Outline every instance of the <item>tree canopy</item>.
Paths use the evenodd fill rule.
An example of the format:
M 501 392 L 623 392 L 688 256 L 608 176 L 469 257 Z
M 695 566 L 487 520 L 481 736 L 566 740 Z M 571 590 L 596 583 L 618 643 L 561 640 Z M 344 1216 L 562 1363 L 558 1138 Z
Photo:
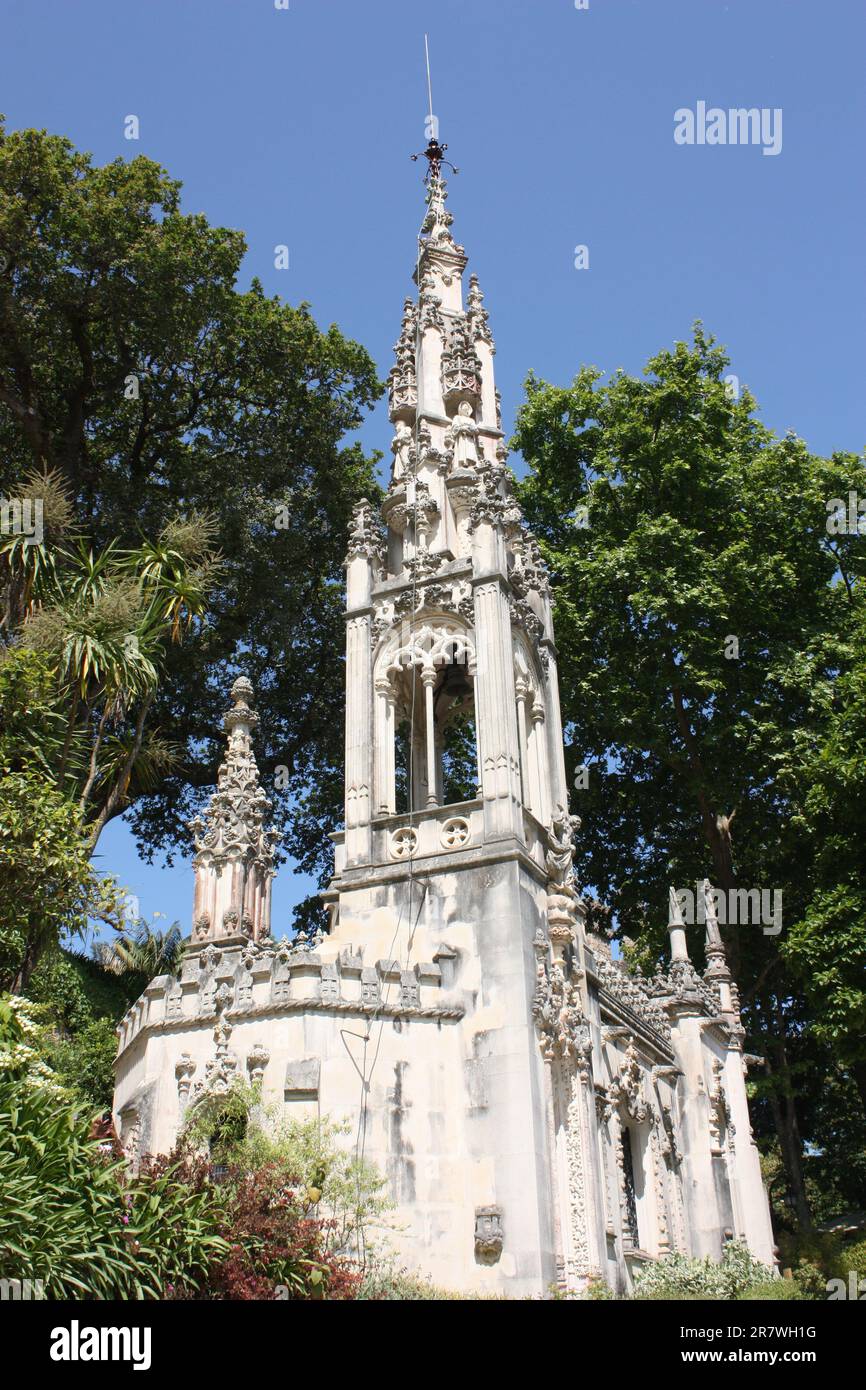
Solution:
M 179 183 L 146 157 L 99 166 L 63 138 L 36 131 L 0 133 L 0 493 L 9 498 L 33 497 L 33 476 L 49 474 L 65 488 L 77 534 L 86 548 L 133 550 L 193 514 L 215 519 L 211 542 L 222 563 L 208 594 L 207 617 L 176 650 L 167 650 L 147 719 L 181 750 L 151 781 L 129 785 L 132 823 L 146 855 L 188 844 L 185 822 L 214 776 L 220 752 L 220 720 L 232 674 L 241 668 L 255 683 L 264 736 L 260 760 L 266 779 L 279 766 L 275 816 L 287 849 L 306 869 L 321 869 L 339 804 L 334 771 L 341 763 L 342 685 L 334 655 L 342 650 L 341 585 L 346 526 L 356 499 L 375 494 L 374 460 L 346 439 L 381 392 L 369 354 L 332 327 L 321 331 L 306 304 L 292 307 L 254 283 L 244 291 L 237 284 L 246 243 L 240 231 L 211 226 L 202 215 L 181 212 Z M 315 804 L 305 794 L 313 784 L 322 789 Z
M 651 958 L 664 949 L 669 887 L 687 888 L 706 876 L 720 889 L 759 888 L 781 892 L 783 931 L 777 938 L 757 925 L 726 928 L 726 942 L 752 1034 L 749 1045 L 769 1061 L 760 1088 L 773 1114 L 794 1199 L 804 1220 L 808 1213 L 800 1162 L 804 1135 L 798 1134 L 797 1091 L 804 1125 L 812 1108 L 804 1075 L 841 1067 L 850 1089 L 862 1076 L 866 914 L 859 886 L 863 876 L 862 792 L 864 616 L 863 543 L 860 533 L 828 527 L 835 499 L 866 493 L 866 464 L 851 452 L 819 458 L 793 433 L 779 440 L 759 422 L 751 393 L 732 391 L 723 350 L 697 326 L 693 341 L 656 354 L 640 379 L 621 372 L 604 384 L 596 368 L 583 368 L 569 387 L 553 387 L 530 376 L 514 439 L 531 469 L 520 490 L 524 507 L 553 571 L 562 701 L 575 806 L 584 820 L 575 855 L 578 880 L 593 887 L 617 924 Z

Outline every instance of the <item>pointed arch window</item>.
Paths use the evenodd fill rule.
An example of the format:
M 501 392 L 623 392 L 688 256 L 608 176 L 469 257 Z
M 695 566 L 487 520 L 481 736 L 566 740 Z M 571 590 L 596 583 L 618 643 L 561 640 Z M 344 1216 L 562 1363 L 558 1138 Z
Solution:
M 467 630 L 454 620 L 425 621 L 410 633 L 395 637 L 377 661 L 375 742 L 376 750 L 376 803 L 378 814 L 399 814 L 474 800 L 478 793 L 480 765 L 476 732 L 475 669 L 475 647 Z

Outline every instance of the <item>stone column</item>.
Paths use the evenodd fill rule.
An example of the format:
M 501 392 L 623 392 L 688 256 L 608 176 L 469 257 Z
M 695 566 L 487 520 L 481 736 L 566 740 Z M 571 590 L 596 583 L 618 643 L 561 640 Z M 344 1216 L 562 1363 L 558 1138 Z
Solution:
M 390 681 L 383 677 L 376 681 L 377 712 L 375 734 L 376 786 L 376 814 L 393 814 L 395 810 L 395 697 Z
M 427 807 L 434 807 L 438 805 L 437 788 L 437 767 L 433 689 L 436 679 L 436 670 L 424 670 L 421 674 L 425 695 L 425 729 L 426 741 Z
M 371 713 L 372 680 L 371 661 L 370 620 L 369 612 L 348 618 L 347 626 L 346 663 L 345 768 L 346 802 L 345 808 L 347 864 L 355 864 L 369 859 L 371 851 L 372 722 Z
M 552 642 L 544 642 L 544 649 L 547 653 L 545 704 L 547 711 L 546 727 L 547 741 L 546 752 L 550 775 L 551 804 L 558 805 L 568 807 L 569 799 L 565 768 L 564 751 L 556 653 Z
M 477 673 L 476 665 L 472 664 L 469 671 L 473 684 L 473 707 L 475 734 L 477 795 L 482 795 L 482 752 L 479 715 L 479 699 Z
M 482 753 L 482 790 L 485 806 L 485 837 L 491 839 L 522 835 L 522 822 L 518 738 L 509 610 L 502 579 L 498 575 L 476 584 L 474 594 L 477 673 L 477 733 Z M 483 523 L 477 531 L 493 529 Z
M 691 1238 L 691 1255 L 719 1260 L 721 1252 L 721 1226 L 710 1145 L 710 1112 L 704 1072 L 704 1048 L 701 1035 L 704 1020 L 699 999 L 691 1003 L 686 998 L 672 1006 L 672 1042 L 677 1065 L 683 1074 L 679 1084 L 682 1095 L 680 1109 L 683 1152 L 684 1188 L 688 1211 L 688 1226 Z
M 515 685 L 516 700 L 517 706 L 519 761 L 521 777 L 521 795 L 523 804 L 532 810 L 532 784 L 529 765 L 529 743 L 527 734 L 526 703 L 528 688 L 525 680 L 518 678 Z
M 536 781 L 536 804 L 533 808 L 537 819 L 545 827 L 549 822 L 551 814 L 548 787 L 547 753 L 545 731 L 544 706 L 537 697 L 533 703 L 531 711 L 532 727 L 533 762 Z
M 768 1200 L 761 1173 L 759 1154 L 752 1133 L 746 1089 L 746 1065 L 739 1047 L 731 1046 L 728 1051 L 724 1069 L 724 1083 L 731 1114 L 732 1139 L 734 1151 L 730 1158 L 730 1170 L 737 1195 L 743 1229 L 736 1233 L 744 1236 L 750 1250 L 755 1257 L 772 1267 L 774 1242 Z

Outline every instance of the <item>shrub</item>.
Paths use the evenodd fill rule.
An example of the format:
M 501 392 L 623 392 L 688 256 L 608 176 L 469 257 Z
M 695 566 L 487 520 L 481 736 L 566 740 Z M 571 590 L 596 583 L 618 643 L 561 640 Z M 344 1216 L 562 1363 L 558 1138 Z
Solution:
M 840 1263 L 843 1267 L 847 1276 L 847 1271 L 854 1271 L 860 1279 L 866 1278 L 866 1238 L 842 1247 L 840 1255 Z
M 214 1192 L 183 1181 L 184 1173 L 170 1171 L 128 1179 L 124 1163 L 107 1159 L 91 1135 L 91 1114 L 72 1105 L 34 1049 L 40 1027 L 33 1021 L 34 1006 L 17 999 L 0 1000 L 0 1277 L 41 1281 L 48 1299 L 162 1298 L 167 1283 L 180 1282 L 189 1287 L 200 1285 L 209 1266 L 229 1250 L 214 1229 Z
M 251 1171 L 230 1167 L 217 1187 L 210 1179 L 210 1165 L 201 1156 L 177 1154 L 149 1161 L 144 1170 L 151 1185 L 166 1181 L 185 1191 L 208 1196 L 215 1204 L 210 1212 L 222 1245 L 221 1253 L 191 1281 L 183 1274 L 165 1282 L 166 1296 L 177 1300 L 193 1297 L 241 1301 L 255 1300 L 348 1299 L 355 1298 L 361 1278 L 354 1265 L 329 1248 L 328 1222 L 319 1217 L 306 1184 L 289 1181 L 284 1165 L 272 1163 Z M 190 1269 L 190 1254 L 180 1264 Z M 153 1233 L 162 1240 L 162 1226 Z
M 771 1282 L 773 1273 L 767 1266 L 756 1260 L 742 1242 L 732 1242 L 725 1246 L 721 1263 L 707 1257 L 695 1258 L 674 1252 L 656 1263 L 641 1267 L 634 1279 L 634 1299 L 680 1300 L 713 1299 L 729 1301 L 749 1295 L 748 1291 Z
M 361 1279 L 356 1298 L 365 1301 L 461 1301 L 465 1299 L 476 1300 L 476 1295 L 446 1290 L 434 1284 L 432 1280 L 398 1265 L 391 1259 L 373 1259 L 367 1266 Z
M 828 1232 L 811 1231 L 807 1232 L 782 1230 L 779 1234 L 778 1241 L 781 1265 L 795 1272 L 803 1262 L 819 1269 L 826 1279 L 843 1276 L 846 1268 L 842 1253 L 841 1242 L 837 1236 Z
M 49 1054 L 49 1060 L 59 1079 L 88 1108 L 104 1111 L 111 1108 L 114 1086 L 114 1065 L 117 1053 L 117 1038 L 115 1024 L 109 1018 L 93 1019 L 72 1036 L 55 1040 Z
M 288 1121 L 275 1109 L 262 1108 L 257 1090 L 239 1080 L 225 1096 L 204 1097 L 192 1110 L 182 1137 L 182 1147 L 187 1153 L 207 1149 L 215 1160 L 242 1171 L 256 1171 L 267 1168 L 282 1172 L 289 1187 L 303 1189 L 323 1224 L 325 1250 L 345 1256 L 352 1252 L 363 1264 L 369 1245 L 370 1223 L 383 1214 L 389 1204 L 384 1194 L 385 1182 L 373 1165 L 357 1157 L 354 1148 L 344 1142 L 349 1127 L 326 1117 L 304 1122 Z

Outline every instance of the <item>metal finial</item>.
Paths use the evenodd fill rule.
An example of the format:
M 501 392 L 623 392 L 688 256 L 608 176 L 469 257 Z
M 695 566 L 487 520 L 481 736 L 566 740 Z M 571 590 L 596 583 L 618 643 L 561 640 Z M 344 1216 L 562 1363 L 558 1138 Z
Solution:
M 436 138 L 431 138 L 425 150 L 410 156 L 413 161 L 417 161 L 422 156 L 428 160 L 428 169 L 424 179 L 426 185 L 432 176 L 434 178 L 439 176 L 442 164 L 447 165 L 455 175 L 459 173 L 459 169 L 443 157 L 448 147 L 447 143 L 440 143 Z

